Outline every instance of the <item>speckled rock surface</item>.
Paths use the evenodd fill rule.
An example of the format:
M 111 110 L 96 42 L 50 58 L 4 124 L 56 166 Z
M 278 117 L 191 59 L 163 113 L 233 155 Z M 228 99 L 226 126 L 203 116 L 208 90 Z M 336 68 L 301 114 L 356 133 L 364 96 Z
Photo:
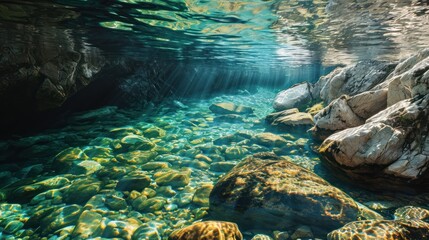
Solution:
M 218 181 L 210 195 L 210 212 L 214 218 L 233 221 L 244 227 L 264 227 L 270 229 L 277 230 L 301 223 L 318 227 L 322 226 L 326 229 L 334 229 L 356 219 L 358 215 L 358 207 L 352 199 L 340 190 L 334 187 L 316 175 L 305 169 L 285 160 L 279 158 L 272 154 L 258 155 L 262 158 L 250 157 L 244 160 Z
M 397 221 L 387 220 L 378 221 L 374 220 L 369 220 L 365 221 L 359 221 L 348 223 L 343 227 L 328 234 L 328 240 L 343 240 L 354 239 L 377 240 L 381 239 L 390 240 L 420 240 L 429 238 L 429 224 L 419 220 L 395 220 Z
M 174 231 L 168 238 L 170 240 L 187 240 L 191 239 L 210 240 L 219 240 L 223 239 L 234 240 L 239 240 L 244 239 L 236 224 L 231 222 L 211 221 L 202 221 L 204 222 L 199 222 L 192 225 L 179 230 Z

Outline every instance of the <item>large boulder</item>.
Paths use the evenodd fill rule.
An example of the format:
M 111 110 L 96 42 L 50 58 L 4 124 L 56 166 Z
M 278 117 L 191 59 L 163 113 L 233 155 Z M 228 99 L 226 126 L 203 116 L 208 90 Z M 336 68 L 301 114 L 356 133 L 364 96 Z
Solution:
M 210 240 L 220 240 L 224 239 L 233 240 L 242 240 L 243 236 L 239 230 L 237 224 L 229 222 L 215 221 L 204 221 L 195 223 L 190 226 L 177 230 L 170 234 L 168 240 L 187 240 L 191 239 Z
M 261 228 L 275 230 L 284 230 L 300 224 L 308 225 L 318 232 L 324 234 L 349 222 L 358 219 L 359 209 L 356 203 L 342 191 L 332 186 L 327 182 L 313 173 L 297 165 L 269 153 L 261 153 L 245 159 L 217 182 L 210 195 L 210 214 L 215 219 L 221 219 L 235 222 L 244 228 Z
M 391 63 L 376 61 L 361 61 L 354 65 L 349 67 L 334 70 L 333 72 L 325 77 L 320 78 L 318 82 L 315 83 L 313 94 L 315 98 L 319 98 L 328 103 L 344 94 L 351 96 L 367 91 L 384 81 L 389 74 L 394 70 L 396 63 Z
M 367 220 L 365 221 L 359 221 L 348 223 L 343 227 L 328 234 L 328 240 L 342 240 L 355 239 L 376 240 L 380 239 L 409 240 L 414 240 L 429 239 L 429 224 L 419 220 Z
M 374 186 L 380 186 L 380 179 L 390 180 L 401 185 L 428 186 L 429 146 L 429 138 L 426 136 L 429 129 L 429 93 L 423 97 L 405 100 L 395 104 L 366 120 L 365 124 L 358 127 L 346 129 L 330 136 L 320 146 L 319 151 L 330 164 L 340 169 L 347 174 L 364 182 L 375 182 Z M 398 184 L 383 184 L 382 188 L 394 187 Z
M 273 103 L 273 107 L 276 111 L 280 111 L 292 108 L 299 107 L 308 103 L 312 101 L 313 97 L 312 96 L 311 86 L 309 83 L 305 82 L 292 86 L 291 88 L 284 90 L 277 94 L 275 98 Z

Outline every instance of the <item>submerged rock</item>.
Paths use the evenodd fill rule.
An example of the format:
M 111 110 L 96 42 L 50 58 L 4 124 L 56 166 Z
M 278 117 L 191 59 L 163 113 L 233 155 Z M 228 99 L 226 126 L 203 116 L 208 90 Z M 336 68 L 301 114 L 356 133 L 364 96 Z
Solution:
M 211 221 L 204 221 L 202 222 L 197 222 L 192 225 L 179 230 L 174 231 L 168 238 L 170 240 L 178 240 L 201 239 L 211 239 L 216 240 L 214 239 L 242 240 L 243 237 L 236 224 L 231 222 Z
M 375 220 L 368 220 L 364 221 L 359 221 L 348 223 L 343 227 L 328 234 L 328 240 L 343 240 L 354 239 L 377 240 L 381 239 L 408 240 L 420 240 L 429 238 L 429 224 L 419 220 L 383 220 L 379 221 Z
M 379 185 L 379 181 L 384 179 L 395 184 L 383 185 L 383 189 L 395 187 L 399 185 L 409 185 L 412 181 L 415 188 L 419 185 L 427 186 L 429 154 L 429 139 L 426 134 L 429 129 L 429 94 L 419 99 L 402 101 L 386 109 L 367 120 L 365 124 L 358 127 L 346 129 L 330 136 L 320 146 L 319 151 L 332 166 L 339 168 L 350 176 L 359 179 L 364 182 L 373 182 L 375 187 Z
M 265 122 L 271 126 L 277 128 L 281 130 L 285 130 L 292 131 L 297 129 L 301 130 L 306 128 L 310 128 L 314 123 L 312 115 L 308 113 L 299 112 L 295 107 L 294 109 L 288 109 L 283 111 L 270 114 L 266 117 Z
M 78 220 L 76 226 L 72 232 L 72 236 L 76 238 L 80 238 L 85 239 L 98 236 L 101 232 L 102 231 L 100 227 L 100 226 L 102 219 L 102 215 L 98 213 L 86 210 L 84 211 L 83 211 Z
M 309 83 L 305 82 L 292 86 L 292 87 L 277 94 L 275 98 L 273 103 L 273 107 L 276 111 L 280 111 L 292 108 L 299 107 L 300 107 L 311 102 L 313 98 L 312 95 L 311 85 Z
M 239 105 L 229 102 L 225 102 L 221 103 L 217 103 L 213 104 L 208 108 L 214 113 L 219 114 L 249 114 L 253 113 L 253 109 L 250 107 Z
M 414 219 L 421 220 L 426 221 L 424 220 L 429 220 L 429 210 L 423 208 L 411 206 L 406 206 L 396 209 L 396 210 L 394 214 L 395 218 L 395 220 L 401 219 L 406 220 Z
M 142 191 L 147 187 L 149 186 L 151 182 L 151 178 L 141 171 L 135 171 L 128 174 L 121 179 L 119 181 L 117 184 L 115 189 L 119 191 L 130 191 L 134 190 L 138 191 Z
M 292 163 L 267 153 L 255 155 L 244 160 L 218 181 L 210 195 L 210 213 L 214 218 L 234 221 L 246 228 L 252 228 L 256 227 L 277 230 L 285 229 L 300 223 L 318 228 L 322 227 L 325 232 L 341 226 L 348 222 L 356 220 L 359 213 L 358 205 L 348 196 L 340 190 L 334 187 L 313 173 Z
M 378 84 L 384 81 L 387 77 L 394 69 L 396 65 L 395 63 L 391 63 L 378 61 L 361 61 L 354 65 L 344 68 L 338 68 L 325 77 L 321 77 L 318 82 L 315 83 L 313 92 L 313 96 L 321 99 L 328 103 L 344 94 L 351 96 L 370 90 Z
M 155 181 L 159 186 L 183 187 L 189 184 L 190 180 L 190 172 L 186 170 L 182 171 L 170 170 L 166 170 L 168 171 L 157 172 L 155 175 L 154 173 Z

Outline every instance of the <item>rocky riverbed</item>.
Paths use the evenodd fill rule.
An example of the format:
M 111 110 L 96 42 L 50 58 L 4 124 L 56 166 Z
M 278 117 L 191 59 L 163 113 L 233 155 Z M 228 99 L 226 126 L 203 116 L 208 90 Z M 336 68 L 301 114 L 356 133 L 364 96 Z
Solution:
M 128 109 L 107 107 L 74 115 L 63 128 L 47 130 L 36 135 L 14 138 L 0 142 L 0 230 L 2 239 L 195 239 L 333 239 L 348 239 L 352 237 L 376 237 L 398 236 L 404 239 L 422 239 L 428 236 L 429 195 L 420 189 L 419 194 L 410 195 L 390 186 L 410 186 L 406 184 L 380 185 L 385 191 L 366 189 L 356 185 L 348 179 L 338 178 L 337 171 L 350 173 L 359 180 L 372 178 L 363 166 L 370 161 L 378 164 L 371 173 L 383 172 L 374 179 L 391 181 L 391 176 L 413 180 L 411 184 L 417 184 L 426 169 L 419 166 L 420 173 L 413 176 L 414 162 L 426 164 L 427 126 L 427 51 L 401 63 L 362 64 L 334 71 L 317 82 L 298 85 L 277 95 L 275 91 L 261 88 L 255 93 L 244 92 L 205 99 L 166 100 L 158 106 Z M 415 153 L 418 148 L 423 158 L 416 158 L 409 165 L 399 164 L 405 157 Z M 403 146 L 410 146 L 409 151 L 396 154 Z M 404 92 L 402 99 L 389 91 Z M 355 154 L 350 158 L 347 150 L 354 150 Z M 278 112 L 272 113 L 272 102 Z M 337 168 L 325 167 L 324 162 Z

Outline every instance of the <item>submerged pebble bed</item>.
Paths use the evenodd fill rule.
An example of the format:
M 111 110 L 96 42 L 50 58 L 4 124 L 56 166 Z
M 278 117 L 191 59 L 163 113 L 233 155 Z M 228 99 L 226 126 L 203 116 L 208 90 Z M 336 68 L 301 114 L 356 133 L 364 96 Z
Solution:
M 74 115 L 65 128 L 49 130 L 34 136 L 0 142 L 3 163 L 0 167 L 0 239 L 65 239 L 76 238 L 165 239 L 173 231 L 207 217 L 209 204 L 208 197 L 213 186 L 219 178 L 245 157 L 260 152 L 273 151 L 289 160 L 322 176 L 328 175 L 319 166 L 319 158 L 311 149 L 307 133 L 276 133 L 285 140 L 281 148 L 274 148 L 258 140 L 258 135 L 267 131 L 263 118 L 272 111 L 271 104 L 276 92 L 266 89 L 258 89 L 257 93 L 244 92 L 237 95 L 223 95 L 208 99 L 186 99 L 181 102 L 170 100 L 150 109 L 119 109 L 115 107 L 108 107 Z M 345 190 L 354 197 L 366 201 L 366 205 L 374 209 L 388 210 L 412 202 L 427 202 L 427 196 L 408 198 L 372 196 L 374 201 L 369 201 L 371 193 Z M 212 103 L 227 102 L 253 107 L 255 113 L 248 115 L 216 115 L 209 109 Z M 250 239 L 257 231 L 244 234 Z

